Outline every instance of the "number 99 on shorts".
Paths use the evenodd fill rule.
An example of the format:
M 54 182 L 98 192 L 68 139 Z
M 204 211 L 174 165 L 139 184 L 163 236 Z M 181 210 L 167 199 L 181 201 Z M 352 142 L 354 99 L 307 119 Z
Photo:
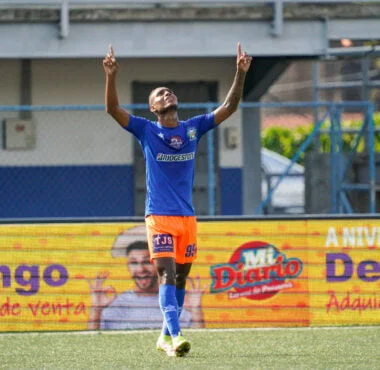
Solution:
M 197 252 L 197 248 L 196 244 L 191 244 L 186 247 L 185 257 L 193 257 L 195 256 Z

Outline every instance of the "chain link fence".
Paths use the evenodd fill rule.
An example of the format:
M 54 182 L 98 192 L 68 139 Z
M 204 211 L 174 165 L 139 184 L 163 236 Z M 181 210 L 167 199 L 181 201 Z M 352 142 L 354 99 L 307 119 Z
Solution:
M 105 112 L 103 106 L 1 106 L 0 113 L 2 128 L 3 144 L 0 153 L 1 184 L 0 189 L 0 218 L 124 217 L 143 216 L 145 195 L 145 177 L 142 153 L 135 139 L 121 128 Z M 297 133 L 298 128 L 314 127 L 317 119 L 323 116 L 328 120 L 337 106 L 332 104 L 292 103 L 243 103 L 237 112 L 219 128 L 207 134 L 200 142 L 197 160 L 193 197 L 197 215 L 247 214 L 244 208 L 250 186 L 260 193 L 261 209 L 253 207 L 251 213 L 304 213 L 307 208 L 305 193 L 304 151 L 306 147 L 301 148 L 302 142 L 296 142 L 297 147 L 287 148 L 286 137 L 281 139 L 278 132 L 264 145 L 272 150 L 261 149 L 261 174 L 256 174 L 253 184 L 244 184 L 244 176 L 255 168 L 255 162 L 247 167 L 245 161 L 259 146 L 265 132 L 277 126 L 292 133 Z M 180 107 L 179 115 L 181 119 L 212 111 L 217 105 L 212 103 L 186 104 Z M 129 110 L 153 119 L 152 115 L 143 104 L 124 106 Z M 368 104 L 362 103 L 359 120 L 364 122 L 368 112 Z M 247 144 L 244 137 L 253 133 L 259 136 Z M 309 144 L 315 143 L 319 136 L 317 132 Z M 290 158 L 296 156 L 292 161 L 275 152 L 281 152 Z M 320 190 L 320 198 L 331 197 Z M 310 129 L 304 138 L 310 137 Z M 343 120 L 341 115 L 335 118 Z

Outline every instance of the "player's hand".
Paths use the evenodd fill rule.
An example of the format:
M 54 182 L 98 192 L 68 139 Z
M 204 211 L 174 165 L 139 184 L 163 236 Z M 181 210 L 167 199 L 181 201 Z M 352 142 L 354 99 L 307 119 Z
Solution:
M 242 51 L 240 41 L 237 46 L 237 59 L 236 61 L 238 70 L 246 73 L 249 69 L 252 61 L 252 57 L 247 55 L 247 53 Z
M 90 289 L 90 293 L 92 302 L 92 306 L 95 308 L 100 308 L 102 309 L 108 306 L 117 296 L 115 288 L 111 286 L 104 286 L 105 281 L 108 276 L 108 272 L 99 272 L 93 280 L 88 279 L 87 281 L 89 285 Z
M 207 291 L 207 285 L 201 287 L 200 277 L 198 276 L 195 278 L 188 277 L 186 282 L 190 283 L 187 288 L 187 292 L 185 296 L 185 298 L 184 307 L 190 310 L 193 309 L 197 309 L 201 308 L 201 302 L 203 294 Z
M 107 75 L 116 75 L 117 72 L 119 67 L 118 63 L 115 58 L 114 51 L 112 45 L 109 45 L 109 51 L 103 61 L 103 66 L 104 70 Z

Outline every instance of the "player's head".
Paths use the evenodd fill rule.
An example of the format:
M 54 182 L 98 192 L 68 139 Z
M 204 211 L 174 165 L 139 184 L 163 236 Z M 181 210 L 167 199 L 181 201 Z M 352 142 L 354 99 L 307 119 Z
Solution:
M 165 114 L 169 112 L 178 110 L 178 101 L 177 97 L 172 90 L 166 87 L 158 87 L 151 91 L 149 95 L 149 103 L 150 111 L 157 116 Z
M 127 265 L 132 278 L 136 285 L 135 292 L 155 292 L 157 289 L 158 278 L 155 267 L 151 262 L 147 239 L 145 226 L 139 226 L 126 230 L 116 238 L 112 248 L 112 253 L 113 257 L 119 257 L 123 256 L 127 258 Z

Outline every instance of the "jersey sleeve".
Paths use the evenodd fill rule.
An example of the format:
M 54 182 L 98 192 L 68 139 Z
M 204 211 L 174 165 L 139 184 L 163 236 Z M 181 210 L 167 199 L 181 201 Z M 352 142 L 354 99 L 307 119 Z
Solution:
M 142 117 L 134 116 L 135 115 L 130 115 L 128 124 L 126 128 L 125 129 L 134 135 L 137 139 L 141 140 L 144 136 L 147 125 L 151 123 L 152 122 Z
M 196 116 L 189 120 L 190 125 L 191 124 L 196 124 L 198 133 L 198 140 L 206 133 L 210 130 L 215 128 L 216 127 L 214 117 L 214 113 L 212 112 L 210 113 L 197 116 Z

